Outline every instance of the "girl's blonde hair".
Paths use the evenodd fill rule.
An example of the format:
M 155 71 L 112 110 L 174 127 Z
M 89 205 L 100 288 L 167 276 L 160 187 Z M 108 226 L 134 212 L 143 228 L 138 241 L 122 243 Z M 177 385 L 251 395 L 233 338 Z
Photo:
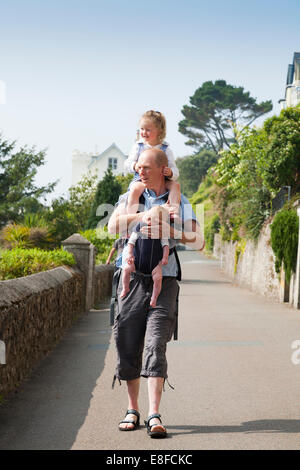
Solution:
M 141 120 L 143 119 L 152 121 L 154 125 L 160 130 L 159 136 L 160 141 L 161 143 L 164 139 L 166 135 L 166 120 L 164 115 L 160 112 L 159 111 L 149 110 L 142 115 Z

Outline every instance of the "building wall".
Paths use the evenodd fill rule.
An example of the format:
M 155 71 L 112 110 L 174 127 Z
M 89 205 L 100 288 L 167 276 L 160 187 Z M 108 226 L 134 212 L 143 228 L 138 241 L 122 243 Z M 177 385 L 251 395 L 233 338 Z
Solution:
M 105 172 L 108 168 L 109 162 L 109 158 L 117 158 L 117 168 L 112 170 L 114 175 L 121 174 L 125 174 L 124 163 L 127 158 L 127 156 L 120 151 L 117 146 L 112 145 L 100 155 L 96 156 L 92 153 L 79 152 L 79 150 L 74 150 L 72 156 L 72 180 L 71 184 L 76 185 L 82 178 L 86 174 L 90 171 L 92 175 L 93 174 L 97 174 L 99 181 L 104 177 Z

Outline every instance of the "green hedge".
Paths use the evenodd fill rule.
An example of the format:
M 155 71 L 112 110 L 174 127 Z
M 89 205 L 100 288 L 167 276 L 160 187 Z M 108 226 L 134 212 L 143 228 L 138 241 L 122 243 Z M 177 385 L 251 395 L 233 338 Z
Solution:
M 5 280 L 12 279 L 29 275 L 39 272 L 48 270 L 59 266 L 66 265 L 70 266 L 75 264 L 74 256 L 70 253 L 62 249 L 58 249 L 50 251 L 43 250 L 36 248 L 30 249 L 17 248 L 9 250 L 0 250 L 0 280 Z
M 287 281 L 289 283 L 292 272 L 295 272 L 296 268 L 298 241 L 299 220 L 295 210 L 282 209 L 275 216 L 272 224 L 271 225 L 271 244 L 275 257 L 275 269 L 278 274 L 283 263 L 283 265 Z

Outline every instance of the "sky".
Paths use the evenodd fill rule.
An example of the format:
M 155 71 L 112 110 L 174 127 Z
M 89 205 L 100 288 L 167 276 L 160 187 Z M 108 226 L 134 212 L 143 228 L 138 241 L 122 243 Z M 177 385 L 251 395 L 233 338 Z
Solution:
M 212 2 L 200 0 L 151 0 L 144 2 L 133 0 L 66 0 L 62 1 L 52 0 L 0 0 L 0 131 L 5 139 L 16 140 L 18 146 L 35 146 L 37 150 L 47 149 L 45 165 L 39 169 L 35 183 L 40 186 L 59 180 L 50 198 L 66 195 L 71 183 L 72 150 L 77 149 L 83 152 L 102 152 L 114 142 L 127 155 L 134 142 L 140 116 L 149 108 L 163 112 L 167 120 L 167 140 L 178 158 L 192 153 L 192 148 L 185 145 L 185 137 L 178 132 L 178 123 L 182 118 L 181 109 L 204 81 L 222 79 L 235 86 L 241 86 L 260 102 L 271 99 L 273 103 L 272 115 L 280 112 L 278 100 L 284 97 L 287 68 L 295 52 L 300 51 L 300 0 L 216 0 Z

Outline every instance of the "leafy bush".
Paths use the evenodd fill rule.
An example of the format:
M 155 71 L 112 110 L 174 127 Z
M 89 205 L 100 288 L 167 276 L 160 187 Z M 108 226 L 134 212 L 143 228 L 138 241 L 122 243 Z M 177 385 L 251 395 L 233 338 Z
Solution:
M 279 273 L 283 262 L 283 265 L 287 281 L 289 284 L 292 272 L 295 272 L 296 268 L 298 241 L 299 220 L 296 211 L 283 209 L 276 214 L 271 225 L 271 244 L 275 257 L 275 269 L 277 273 Z
M 30 232 L 30 228 L 22 225 L 10 224 L 6 226 L 1 230 L 1 234 L 0 236 L 2 245 L 6 248 L 17 248 L 15 247 L 24 248 L 28 248 L 32 245 L 29 239 Z
M 29 249 L 16 248 L 9 250 L 0 250 L 0 279 L 3 280 L 12 279 L 25 276 L 39 272 L 48 270 L 63 265 L 71 265 L 75 264 L 74 256 L 70 253 L 61 249 L 51 251 L 41 250 L 37 248 Z
M 94 245 L 97 249 L 96 264 L 104 264 L 107 258 L 112 247 L 113 242 L 117 237 L 112 238 L 112 236 L 107 232 L 107 227 L 103 227 L 105 228 L 90 229 L 80 232 L 80 234 Z
M 220 229 L 220 222 L 219 215 L 215 214 L 208 225 L 206 226 L 204 231 L 205 239 L 205 246 L 208 251 L 212 251 L 214 246 L 214 237 L 215 233 L 218 233 Z
M 46 226 L 42 227 L 33 226 L 31 227 L 19 224 L 14 224 L 14 223 L 6 226 L 1 230 L 0 235 L 0 242 L 4 248 L 10 249 L 15 248 L 31 248 L 35 247 L 40 248 L 50 248 L 53 241 L 50 232 Z

